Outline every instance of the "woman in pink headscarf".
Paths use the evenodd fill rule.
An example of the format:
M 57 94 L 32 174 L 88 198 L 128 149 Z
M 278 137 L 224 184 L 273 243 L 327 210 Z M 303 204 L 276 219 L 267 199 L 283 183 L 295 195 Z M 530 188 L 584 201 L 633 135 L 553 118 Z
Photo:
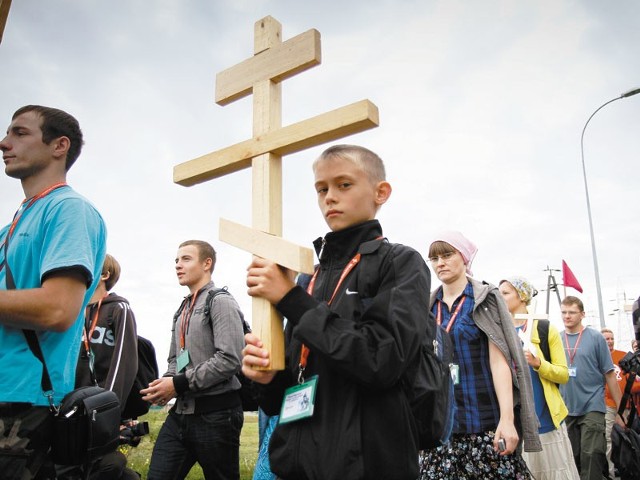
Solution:
M 520 453 L 522 442 L 526 451 L 540 451 L 540 445 L 529 371 L 507 307 L 496 286 L 471 278 L 471 264 L 477 252 L 476 246 L 459 232 L 442 232 L 431 245 L 429 251 L 431 265 L 442 285 L 431 294 L 431 310 L 437 321 L 448 332 L 454 346 L 454 360 L 451 366 L 455 392 L 456 410 L 452 439 L 448 444 L 421 453 L 421 480 L 447 478 L 482 479 L 532 479 Z

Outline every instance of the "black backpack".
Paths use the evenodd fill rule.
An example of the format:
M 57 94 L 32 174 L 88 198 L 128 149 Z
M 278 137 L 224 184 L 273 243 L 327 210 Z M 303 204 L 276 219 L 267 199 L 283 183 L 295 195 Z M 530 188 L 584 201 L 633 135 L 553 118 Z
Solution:
M 155 349 L 151 341 L 141 336 L 137 335 L 137 347 L 138 367 L 132 387 L 127 397 L 124 409 L 122 415 L 122 419 L 134 419 L 147 413 L 150 408 L 150 403 L 143 400 L 139 390 L 147 388 L 152 381 L 159 378 L 159 371 L 157 362 Z M 109 326 L 113 329 L 113 315 L 114 309 L 110 308 L 107 320 Z
M 259 407 L 257 399 L 257 394 L 255 386 L 253 382 L 245 377 L 240 369 L 235 375 L 241 385 L 239 392 L 241 398 L 243 411 L 257 411 Z M 204 312 L 205 316 L 210 316 L 210 314 L 214 299 L 221 294 L 231 295 L 228 291 L 226 286 L 221 288 L 214 288 L 208 291 Z M 244 334 L 250 333 L 251 329 L 240 310 L 238 310 L 243 326 L 243 330 Z
M 140 390 L 148 387 L 151 382 L 159 377 L 159 372 L 157 362 L 155 349 L 151 341 L 138 335 L 137 338 L 138 363 L 138 368 L 132 388 L 127 398 L 124 410 L 123 409 L 122 418 L 129 419 L 134 419 L 149 412 L 150 404 L 142 399 Z
M 421 450 L 432 448 L 447 443 L 451 436 L 455 414 L 454 386 L 451 375 L 451 365 L 453 361 L 453 345 L 445 329 L 437 325 L 431 311 L 424 311 L 425 326 L 420 351 L 415 363 L 407 369 L 400 382 L 408 397 L 419 434 L 418 445 Z M 372 296 L 377 293 L 377 285 L 367 286 L 367 281 L 378 279 L 382 262 L 399 245 L 390 243 L 385 239 L 371 241 L 372 247 L 366 251 L 375 251 L 374 242 L 379 242 L 378 253 L 374 255 L 363 254 L 357 269 L 357 287 L 360 295 L 365 294 Z M 428 296 L 429 292 L 423 294 Z
M 610 459 L 614 464 L 618 471 L 621 480 L 636 480 L 640 479 L 640 422 L 636 415 L 636 406 L 631 395 L 631 391 L 632 387 L 635 382 L 638 369 L 636 354 L 629 351 L 619 363 L 623 371 L 628 372 L 625 386 L 622 398 L 617 412 L 620 417 L 624 419 L 624 410 L 628 403 L 630 403 L 630 412 L 625 424 L 624 428 L 614 423 L 611 433 L 611 441 L 612 447 Z

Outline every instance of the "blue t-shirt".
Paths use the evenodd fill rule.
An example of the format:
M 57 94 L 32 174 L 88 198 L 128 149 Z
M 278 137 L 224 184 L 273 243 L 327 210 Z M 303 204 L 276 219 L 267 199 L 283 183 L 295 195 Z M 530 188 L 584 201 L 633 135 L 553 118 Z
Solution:
M 581 336 L 579 333 L 571 334 L 564 331 L 560 334 L 562 339 L 570 373 L 568 384 L 560 385 L 560 391 L 571 416 L 582 416 L 589 412 L 599 412 L 606 413 L 604 394 L 605 374 L 615 368 L 605 340 L 601 333 L 589 328 L 584 328 Z M 575 368 L 575 377 L 571 372 Z
M 98 283 L 106 251 L 106 229 L 103 219 L 93 205 L 69 187 L 65 186 L 55 190 L 23 211 L 8 244 L 8 261 L 17 289 L 39 288 L 47 275 L 54 272 L 72 269 L 84 275 L 87 283 L 87 291 L 76 321 L 66 332 L 37 331 L 38 337 L 53 386 L 55 403 L 59 403 L 66 393 L 73 389 L 85 307 Z M 0 363 L 2 370 L 0 377 L 0 402 L 25 402 L 43 406 L 49 405 L 41 389 L 42 364 L 29 349 L 23 331 L 0 324 Z M 0 272 L 0 289 L 7 290 L 5 266 Z M 0 245 L 4 245 L 9 230 L 9 225 L 0 230 Z M 3 247 L 0 251 L 0 264 L 4 262 L 5 251 Z

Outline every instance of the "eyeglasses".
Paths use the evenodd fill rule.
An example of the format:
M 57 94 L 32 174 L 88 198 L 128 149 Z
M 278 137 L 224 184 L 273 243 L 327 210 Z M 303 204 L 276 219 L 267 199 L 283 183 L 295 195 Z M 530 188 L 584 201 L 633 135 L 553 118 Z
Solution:
M 441 261 L 446 262 L 449 260 L 454 256 L 456 252 L 448 252 L 437 256 L 435 256 L 429 257 L 429 261 L 434 264 L 438 263 L 439 260 L 443 260 Z

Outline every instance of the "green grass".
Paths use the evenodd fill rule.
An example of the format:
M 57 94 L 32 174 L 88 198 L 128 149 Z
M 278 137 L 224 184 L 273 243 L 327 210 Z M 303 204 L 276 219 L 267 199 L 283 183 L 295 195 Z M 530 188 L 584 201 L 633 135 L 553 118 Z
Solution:
M 147 421 L 149 425 L 149 434 L 144 436 L 138 446 L 134 448 L 127 446 L 120 447 L 128 459 L 128 466 L 141 474 L 143 479 L 146 479 L 154 443 L 166 416 L 166 411 L 153 409 L 144 416 L 139 418 L 139 421 Z M 241 434 L 240 457 L 240 480 L 252 480 L 253 470 L 256 462 L 258 449 L 258 415 L 253 413 L 245 413 L 244 425 Z M 202 480 L 204 477 L 200 466 L 196 463 L 186 478 L 188 480 Z

